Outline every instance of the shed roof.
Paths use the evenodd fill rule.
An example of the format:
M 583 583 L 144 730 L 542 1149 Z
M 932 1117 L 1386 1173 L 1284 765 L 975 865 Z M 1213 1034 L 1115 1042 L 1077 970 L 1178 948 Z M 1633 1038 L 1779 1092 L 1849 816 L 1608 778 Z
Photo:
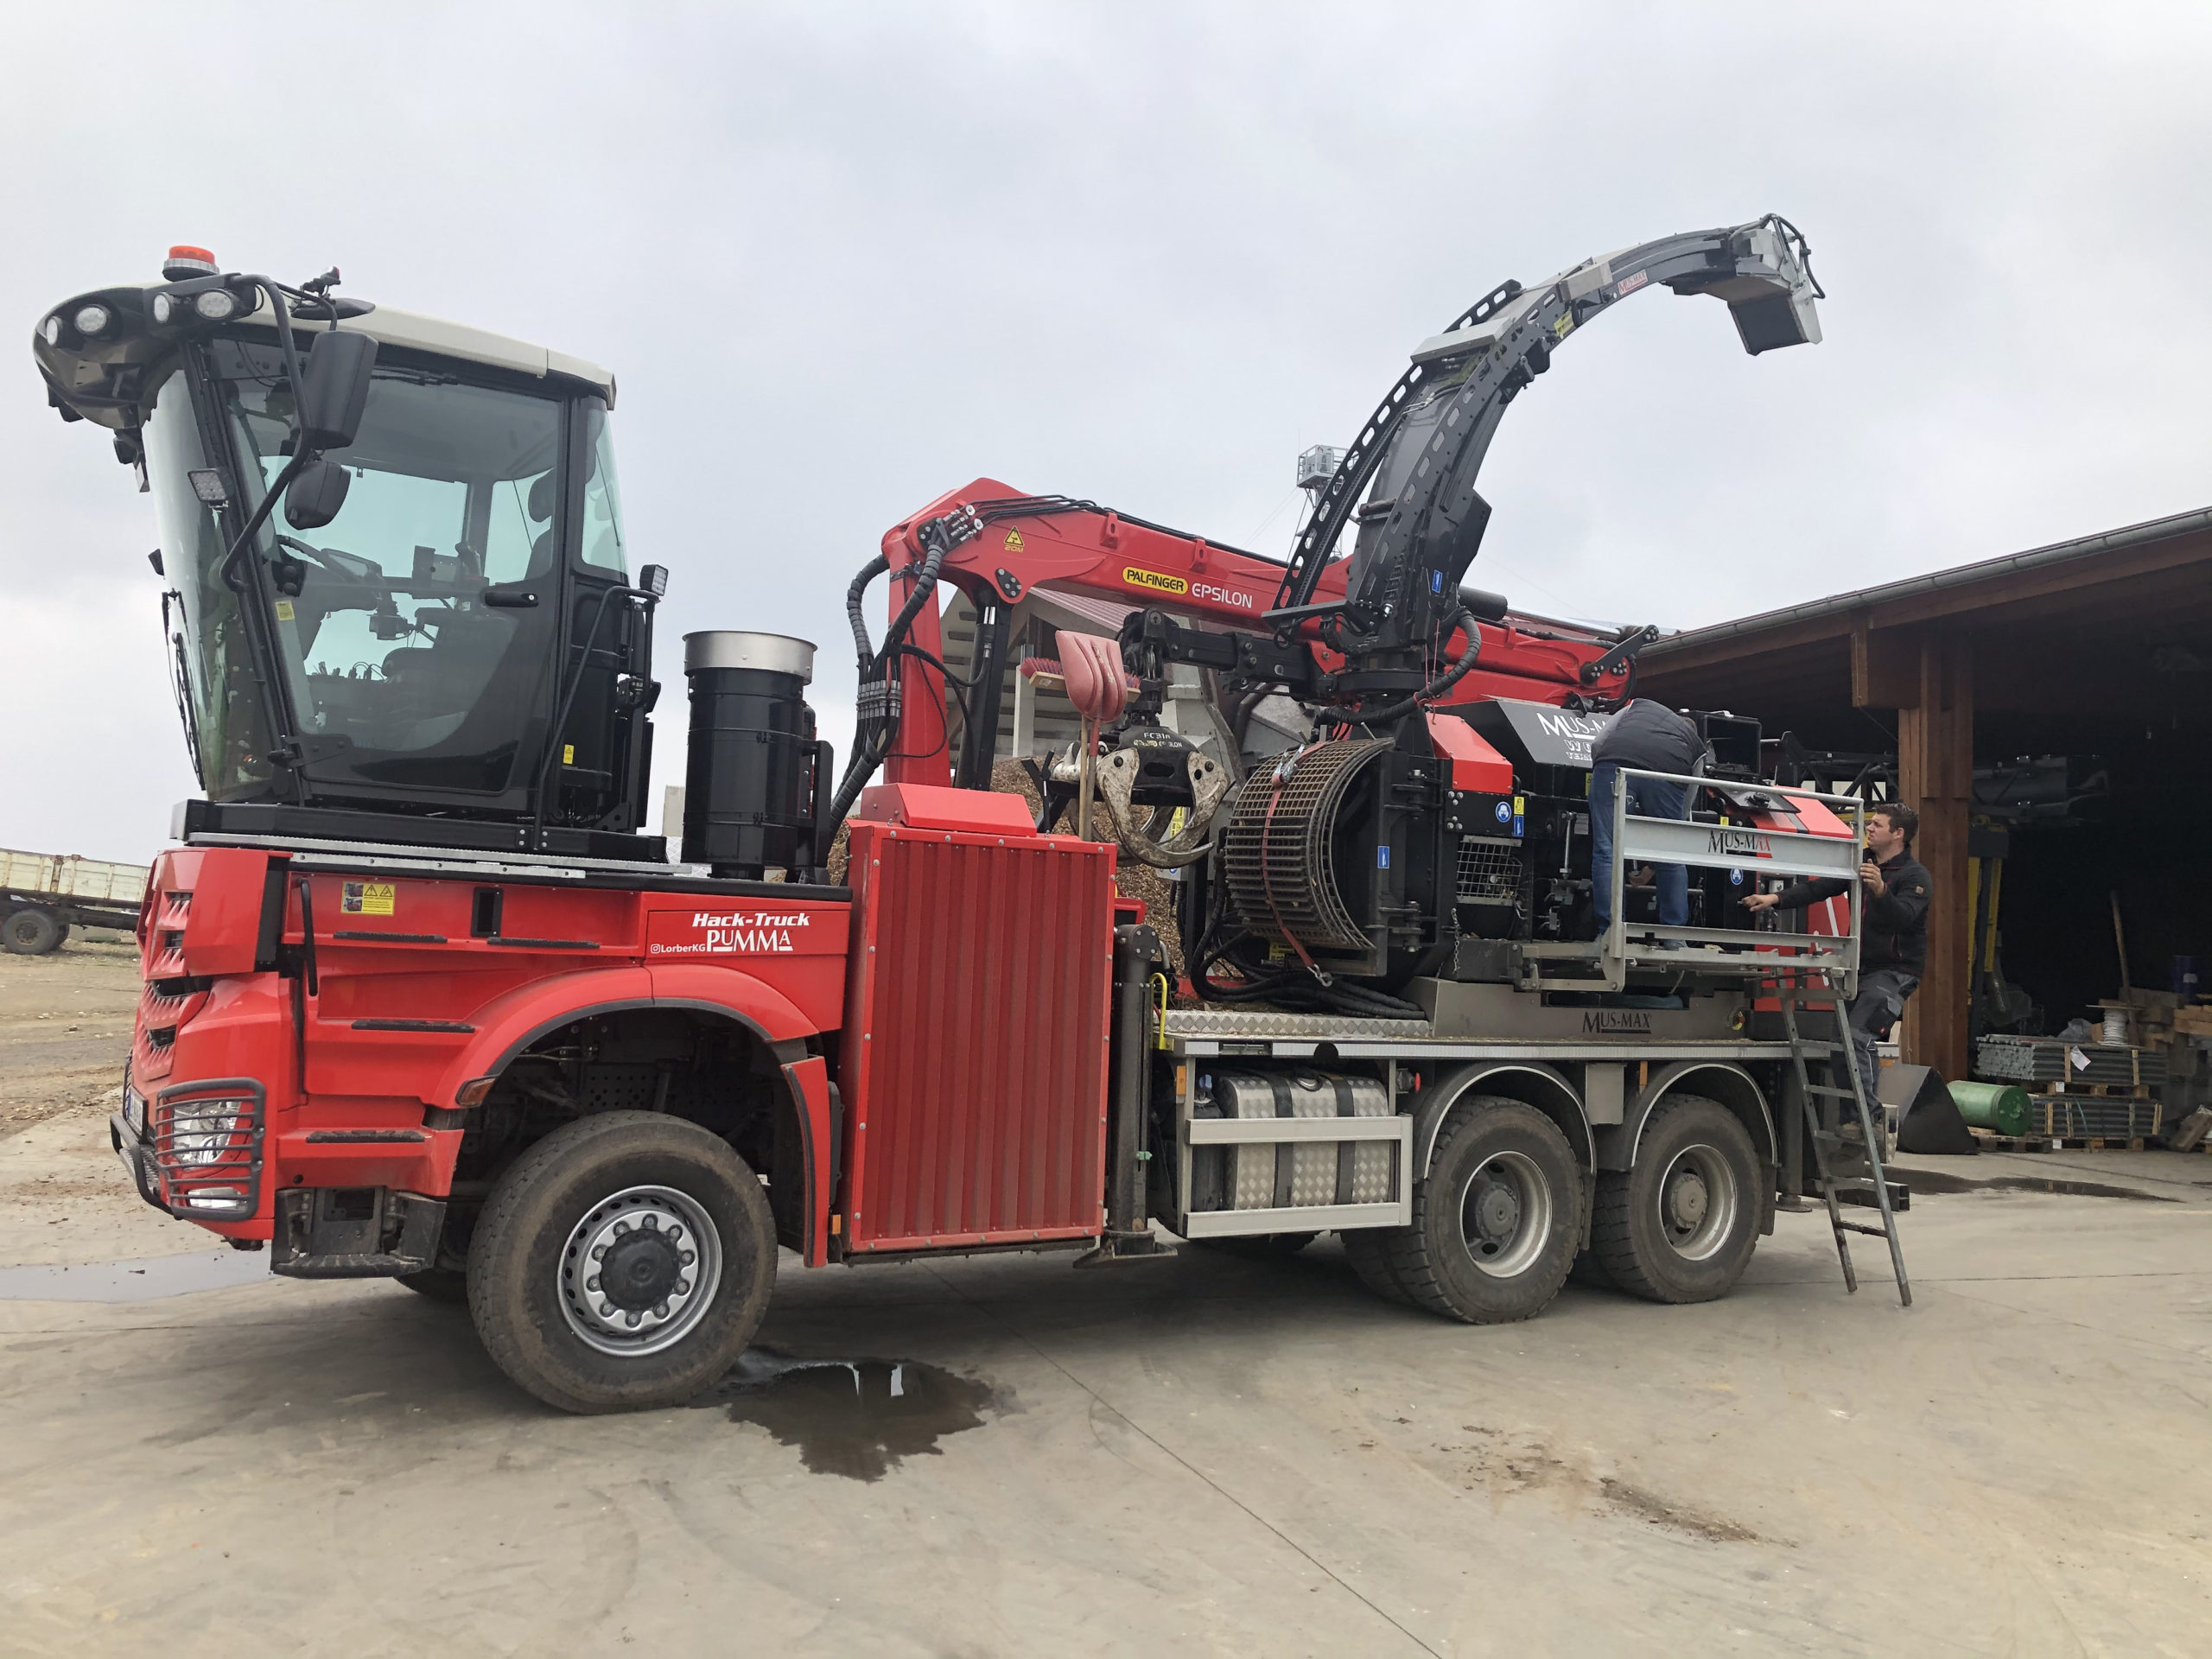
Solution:
M 1646 649 L 1639 670 L 1638 688 L 1673 703 L 1755 712 L 1772 725 L 1816 723 L 1821 715 L 1892 703 L 1880 690 L 1885 649 L 1928 630 L 1973 635 L 1978 709 L 2084 713 L 2154 707 L 2163 699 L 2202 700 L 2212 682 L 2212 509 L 2202 509 L 1673 634 Z

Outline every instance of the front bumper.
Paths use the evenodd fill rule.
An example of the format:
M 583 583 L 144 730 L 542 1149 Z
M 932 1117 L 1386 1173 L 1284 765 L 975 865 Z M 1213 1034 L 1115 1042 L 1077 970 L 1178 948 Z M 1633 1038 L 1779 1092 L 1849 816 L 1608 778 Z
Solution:
M 140 1132 L 124 1112 L 111 1115 L 110 1123 L 112 1145 L 143 1200 L 168 1214 L 168 1207 L 161 1196 L 151 1145 L 141 1137 Z

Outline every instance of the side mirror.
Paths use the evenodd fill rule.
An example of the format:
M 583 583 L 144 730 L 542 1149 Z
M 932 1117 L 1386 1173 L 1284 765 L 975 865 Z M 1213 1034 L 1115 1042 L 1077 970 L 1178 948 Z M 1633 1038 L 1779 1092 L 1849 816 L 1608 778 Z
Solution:
M 335 330 L 317 334 L 302 370 L 303 383 L 297 397 L 297 451 L 318 451 L 346 448 L 354 442 L 363 415 L 377 353 L 377 341 L 360 332 Z
M 285 518 L 296 530 L 315 530 L 327 525 L 337 517 L 345 502 L 350 485 L 350 474 L 342 464 L 321 457 L 306 464 L 295 474 L 284 494 Z

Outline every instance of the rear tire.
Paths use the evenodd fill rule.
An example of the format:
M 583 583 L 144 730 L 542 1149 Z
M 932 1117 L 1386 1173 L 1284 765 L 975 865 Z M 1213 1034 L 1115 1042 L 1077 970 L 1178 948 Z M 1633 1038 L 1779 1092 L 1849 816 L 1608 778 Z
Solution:
M 28 956 L 45 954 L 59 947 L 67 930 L 50 912 L 29 906 L 11 912 L 0 925 L 0 943 L 9 953 Z
M 1389 1230 L 1386 1249 L 1393 1278 L 1411 1300 L 1437 1314 L 1470 1323 L 1511 1322 L 1534 1317 L 1554 1299 L 1564 1283 L 1577 1249 L 1581 1187 L 1580 1170 L 1566 1137 L 1551 1119 L 1532 1107 L 1503 1097 L 1475 1096 L 1457 1103 L 1440 1127 L 1427 1175 L 1414 1188 L 1413 1225 Z
M 771 1213 L 756 1175 L 722 1140 L 696 1124 L 656 1113 L 613 1111 L 570 1123 L 531 1147 L 502 1177 L 484 1207 L 471 1243 L 467 1278 L 472 1316 L 488 1353 L 512 1380 L 545 1402 L 577 1414 L 646 1409 L 683 1403 L 729 1370 L 758 1328 L 772 1288 L 778 1255 Z
M 1592 1250 L 1607 1274 L 1622 1289 L 1658 1302 L 1687 1303 L 1713 1300 L 1726 1294 L 1740 1278 L 1756 1246 L 1759 1217 L 1758 1163 L 1751 1137 L 1740 1121 L 1723 1105 L 1708 1098 L 1681 1095 L 1664 1101 L 1644 1127 L 1633 1169 L 1600 1176 L 1592 1230 Z

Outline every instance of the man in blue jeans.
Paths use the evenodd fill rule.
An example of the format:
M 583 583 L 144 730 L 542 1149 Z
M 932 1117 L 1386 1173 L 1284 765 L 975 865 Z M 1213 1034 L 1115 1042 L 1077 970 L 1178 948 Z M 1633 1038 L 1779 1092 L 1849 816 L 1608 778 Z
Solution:
M 1592 849 L 1593 899 L 1599 935 L 1602 938 L 1611 925 L 1614 803 L 1622 769 L 1683 774 L 1694 773 L 1706 755 L 1706 747 L 1692 721 L 1655 701 L 1636 698 L 1617 713 L 1593 742 L 1590 804 Z M 1690 817 L 1688 785 L 1646 779 L 1630 779 L 1627 785 L 1627 812 L 1640 817 L 1686 820 Z M 1685 866 L 1668 863 L 1656 868 L 1660 925 L 1680 928 L 1688 923 L 1688 881 Z

